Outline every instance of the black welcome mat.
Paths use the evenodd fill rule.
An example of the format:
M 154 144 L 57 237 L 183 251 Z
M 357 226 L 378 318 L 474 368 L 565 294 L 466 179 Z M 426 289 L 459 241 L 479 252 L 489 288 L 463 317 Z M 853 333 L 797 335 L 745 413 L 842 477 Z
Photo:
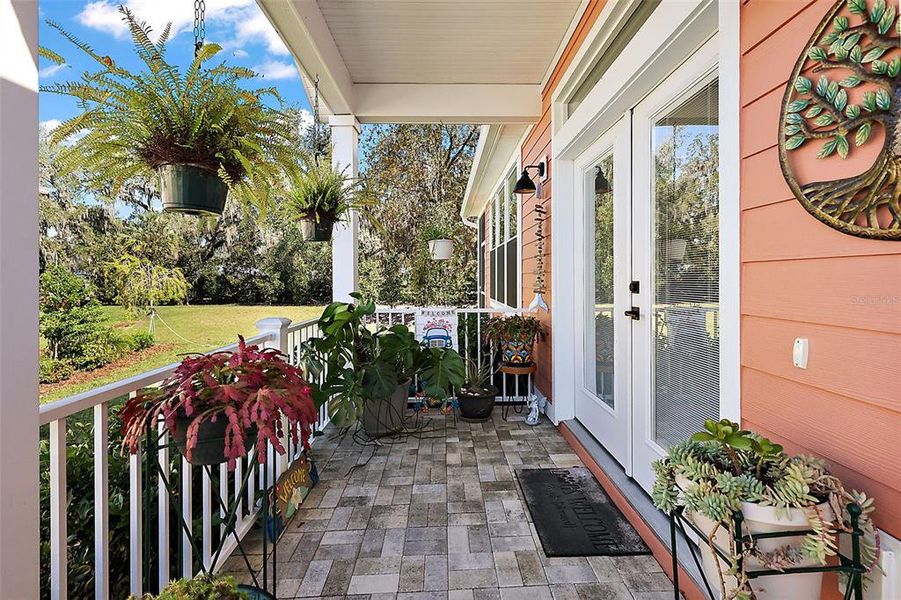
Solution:
M 560 469 L 523 469 L 516 472 L 533 521 L 547 557 L 588 556 L 613 556 L 650 554 L 649 550 L 638 534 L 603 490 L 586 467 Z

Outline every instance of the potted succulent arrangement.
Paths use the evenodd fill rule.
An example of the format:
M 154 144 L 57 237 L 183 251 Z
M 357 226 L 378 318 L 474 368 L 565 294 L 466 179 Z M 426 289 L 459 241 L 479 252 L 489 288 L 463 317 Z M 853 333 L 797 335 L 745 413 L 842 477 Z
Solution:
M 451 232 L 449 228 L 435 224 L 431 224 L 426 226 L 422 231 L 421 235 L 427 242 L 432 260 L 447 260 L 451 259 L 453 253 L 454 243 L 451 237 Z
M 375 305 L 354 293 L 357 304 L 336 302 L 326 307 L 318 322 L 323 336 L 306 340 L 301 349 L 302 359 L 311 381 L 312 393 L 318 406 L 328 401 L 328 413 L 336 426 L 346 430 L 360 422 L 367 435 L 374 438 L 396 433 L 403 429 L 411 382 L 417 375 L 427 396 L 445 401 L 462 385 L 464 378 L 463 360 L 455 350 L 443 347 L 431 348 L 418 341 L 408 327 L 398 324 L 388 328 L 379 325 L 368 327 L 365 318 L 375 313 Z
M 156 423 L 159 418 L 163 419 L 179 450 L 194 465 L 212 465 L 227 462 L 229 469 L 234 470 L 238 458 L 246 455 L 255 443 L 259 463 L 265 462 L 267 440 L 282 455 L 285 451 L 281 441 L 286 425 L 296 443 L 299 436 L 304 447 L 308 449 L 312 426 L 318 418 L 311 391 L 300 369 L 288 363 L 278 350 L 246 344 L 240 337 L 237 350 L 186 357 L 171 376 L 159 388 L 149 390 L 128 400 L 122 409 L 123 447 L 136 454 L 148 423 Z
M 82 111 L 53 130 L 52 137 L 56 144 L 80 135 L 78 144 L 65 144 L 59 158 L 64 169 L 87 171 L 91 185 L 114 199 L 129 180 L 140 177 L 158 181 L 164 210 L 196 214 L 221 214 L 228 194 L 265 205 L 273 188 L 280 185 L 284 173 L 296 170 L 298 141 L 292 121 L 286 114 L 266 104 L 267 96 L 281 102 L 275 88 L 249 89 L 242 83 L 257 76 L 249 69 L 224 65 L 206 66 L 222 49 L 217 43 L 202 45 L 185 71 L 165 59 L 170 31 L 170 25 L 153 42 L 151 29 L 124 6 L 119 8 L 129 29 L 143 70 L 132 72 L 92 48 L 53 22 L 47 22 L 97 64 L 98 69 L 84 74 L 80 81 L 43 86 L 40 91 L 75 97 Z M 59 63 L 66 62 L 60 54 L 41 48 L 41 55 Z
M 501 361 L 503 366 L 518 367 L 525 367 L 534 364 L 533 351 L 535 339 L 545 336 L 545 328 L 537 318 L 517 314 L 510 316 L 498 316 L 488 319 L 482 328 L 482 335 L 486 340 L 497 343 L 501 354 Z
M 485 421 L 490 419 L 495 403 L 495 399 L 499 391 L 491 382 L 494 371 L 490 362 L 480 363 L 470 358 L 466 360 L 466 371 L 464 380 L 459 389 L 457 396 L 462 418 L 471 421 Z
M 750 570 L 826 565 L 827 558 L 837 553 L 837 534 L 851 531 L 850 504 L 861 508 L 858 525 L 862 532 L 862 563 L 875 567 L 878 556 L 873 544 L 876 534 L 870 515 L 874 508 L 873 500 L 861 493 L 847 491 L 839 479 L 830 474 L 824 461 L 808 456 L 790 456 L 778 445 L 727 420 L 708 420 L 703 429 L 690 439 L 670 448 L 666 457 L 654 464 L 656 479 L 653 491 L 654 505 L 669 514 L 678 509 L 707 537 L 701 544 L 705 574 L 712 585 L 718 586 L 720 598 L 743 600 L 819 600 L 823 573 L 790 573 L 749 579 L 745 573 Z M 732 556 L 735 537 L 733 512 L 742 514 L 743 533 L 750 535 L 780 531 L 799 531 L 798 537 L 762 538 L 743 545 L 742 555 L 733 555 L 730 565 L 711 550 L 714 543 Z
M 251 600 L 251 595 L 241 589 L 232 576 L 210 575 L 201 575 L 193 579 L 185 578 L 170 582 L 158 595 L 146 594 L 142 596 L 140 600 Z M 136 596 L 130 596 L 130 600 L 138 600 Z
M 300 223 L 303 238 L 308 241 L 330 241 L 332 236 L 333 225 L 347 215 L 350 210 L 363 208 L 369 205 L 362 192 L 363 181 L 359 180 L 355 181 L 345 175 L 345 171 L 335 169 L 328 161 L 313 157 L 302 161 L 303 167 L 291 180 L 291 186 L 286 199 Z

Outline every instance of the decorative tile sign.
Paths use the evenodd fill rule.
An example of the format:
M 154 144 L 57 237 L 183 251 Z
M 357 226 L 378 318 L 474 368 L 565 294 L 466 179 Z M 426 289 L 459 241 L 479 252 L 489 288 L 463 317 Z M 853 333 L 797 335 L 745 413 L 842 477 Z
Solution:
M 828 13 L 816 30 L 796 63 L 783 99 L 779 139 L 779 156 L 783 173 L 793 192 L 808 212 L 824 223 L 847 234 L 874 239 L 901 240 L 901 60 L 901 39 L 897 1 L 890 0 L 839 0 Z
M 300 506 L 318 481 L 318 473 L 314 463 L 309 458 L 305 451 L 279 478 L 270 493 L 270 506 L 274 506 L 274 515 L 268 526 L 270 539 L 274 539 L 281 535 L 296 513 Z

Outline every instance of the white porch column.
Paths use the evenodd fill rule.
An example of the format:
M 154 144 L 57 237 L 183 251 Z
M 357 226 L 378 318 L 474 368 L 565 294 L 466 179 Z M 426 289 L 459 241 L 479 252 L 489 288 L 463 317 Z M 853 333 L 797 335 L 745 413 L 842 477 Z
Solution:
M 350 293 L 359 289 L 358 262 L 359 220 L 356 212 L 352 211 L 347 220 L 335 225 L 332 243 L 333 283 L 333 301 L 351 302 Z M 332 145 L 332 162 L 334 167 L 340 170 L 344 170 L 345 176 L 356 179 L 359 171 L 358 144 L 360 129 L 360 124 L 353 115 L 334 115 L 329 117 Z
M 0 552 L 0 598 L 38 597 L 39 586 L 38 391 L 38 154 L 38 96 L 37 49 L 38 3 L 31 0 L 0 0 L 0 37 L 3 41 L 3 57 L 0 61 L 0 539 L 4 548 Z

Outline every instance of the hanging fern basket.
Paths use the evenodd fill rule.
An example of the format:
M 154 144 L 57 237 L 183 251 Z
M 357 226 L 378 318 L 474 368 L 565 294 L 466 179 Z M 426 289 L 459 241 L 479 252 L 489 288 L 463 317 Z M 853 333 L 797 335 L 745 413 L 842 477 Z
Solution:
M 222 215 L 228 194 L 228 186 L 217 174 L 207 169 L 187 164 L 162 165 L 158 170 L 160 178 L 160 189 L 164 212 L 178 212 L 196 215 Z
M 322 242 L 326 242 L 331 241 L 332 237 L 334 222 L 329 220 L 310 218 L 305 218 L 300 220 L 300 224 L 302 236 L 305 241 Z

